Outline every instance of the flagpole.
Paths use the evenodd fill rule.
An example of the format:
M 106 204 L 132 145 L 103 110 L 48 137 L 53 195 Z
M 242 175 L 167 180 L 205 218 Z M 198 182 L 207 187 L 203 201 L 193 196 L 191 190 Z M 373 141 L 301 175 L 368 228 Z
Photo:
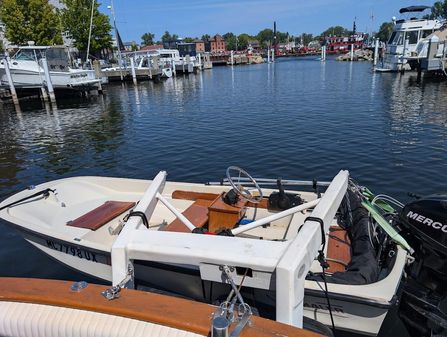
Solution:
M 112 13 L 113 20 L 115 33 L 115 37 L 117 45 L 118 50 L 119 66 L 120 75 L 121 81 L 123 80 L 123 76 L 121 67 L 122 65 L 122 57 L 118 39 L 118 33 L 116 23 L 116 21 L 114 9 L 113 0 L 111 0 L 111 4 L 110 8 Z

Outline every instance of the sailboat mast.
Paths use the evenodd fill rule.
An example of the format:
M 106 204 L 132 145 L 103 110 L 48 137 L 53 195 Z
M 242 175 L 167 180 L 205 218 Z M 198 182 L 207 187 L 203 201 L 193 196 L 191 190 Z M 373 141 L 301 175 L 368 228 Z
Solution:
M 94 10 L 95 0 L 92 0 L 91 11 L 90 23 L 89 32 L 88 42 L 86 58 L 86 64 L 88 61 L 90 49 L 91 38 L 92 32 L 93 18 Z

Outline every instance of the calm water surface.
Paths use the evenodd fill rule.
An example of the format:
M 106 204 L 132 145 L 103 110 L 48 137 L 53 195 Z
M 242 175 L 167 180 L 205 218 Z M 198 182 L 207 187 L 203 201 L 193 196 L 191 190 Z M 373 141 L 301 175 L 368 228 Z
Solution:
M 170 180 L 201 182 L 222 178 L 228 165 L 240 165 L 255 176 L 309 179 L 330 179 L 341 169 L 348 169 L 356 180 L 377 192 L 388 193 L 406 202 L 406 192 L 428 193 L 447 192 L 447 83 L 443 81 L 423 81 L 419 85 L 414 74 L 373 74 L 369 63 L 339 63 L 332 60 L 322 63 L 313 59 L 284 59 L 275 64 L 217 68 L 195 75 L 173 78 L 160 83 L 141 83 L 137 85 L 109 85 L 105 96 L 80 99 L 58 99 L 58 110 L 50 110 L 39 102 L 23 102 L 21 114 L 8 105 L 0 106 L 0 199 L 28 186 L 63 177 L 78 175 L 100 175 L 150 179 L 161 169 L 168 171 Z M 0 222 L 0 276 L 27 276 L 78 279 L 83 277 L 55 263 L 31 247 L 13 231 Z

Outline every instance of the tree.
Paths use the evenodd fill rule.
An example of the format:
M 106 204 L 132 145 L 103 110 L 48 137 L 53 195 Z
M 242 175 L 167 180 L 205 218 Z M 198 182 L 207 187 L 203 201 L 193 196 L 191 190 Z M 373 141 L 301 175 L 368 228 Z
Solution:
M 144 33 L 141 38 L 142 39 L 142 43 L 141 44 L 146 46 L 155 44 L 154 43 L 154 41 L 155 35 L 151 33 L 147 32 L 148 33 Z
M 313 34 L 304 33 L 300 36 L 296 38 L 296 42 L 303 45 L 303 46 L 307 46 L 310 42 L 314 40 Z
M 182 40 L 186 43 L 192 43 L 196 40 L 195 38 L 187 37 Z
M 264 48 L 265 46 L 273 44 L 274 37 L 274 33 L 272 29 L 271 29 L 268 28 L 261 31 L 257 34 L 257 39 L 261 44 Z
M 394 24 L 391 22 L 385 22 L 383 23 L 382 23 L 379 29 L 379 31 L 376 35 L 376 39 L 377 37 L 380 41 L 387 42 L 391 35 L 394 28 Z
M 439 1 L 435 2 L 431 9 L 431 13 L 429 17 L 432 19 L 447 19 L 447 0 L 443 0 L 445 1 Z
M 224 38 L 227 50 L 237 50 L 237 39 L 235 35 L 233 33 L 229 32 L 227 33 L 225 33 L 222 37 Z
M 172 41 L 172 37 L 168 31 L 165 31 L 165 32 L 162 36 L 161 38 L 162 42 L 167 42 Z
M 204 34 L 203 36 L 202 34 L 201 40 L 205 41 L 209 41 L 211 39 L 210 35 L 206 34 Z
M 240 50 L 244 50 L 247 49 L 249 41 L 254 39 L 255 38 L 245 33 L 243 33 L 238 36 L 238 46 Z
M 331 35 L 340 36 L 350 35 L 350 31 L 347 29 L 341 26 L 332 26 L 334 27 L 330 27 L 326 30 L 320 34 L 320 38 L 324 38 Z
M 48 3 L 48 0 L 3 0 L 0 9 L 0 18 L 6 26 L 5 35 L 8 40 L 14 44 L 23 45 L 30 41 L 34 41 L 36 45 L 46 45 L 63 44 L 60 28 L 60 21 L 54 7 Z
M 61 0 L 61 3 L 65 5 L 65 8 L 61 9 L 61 18 L 63 27 L 67 34 L 67 36 L 73 39 L 75 47 L 81 51 L 86 51 L 89 39 L 90 23 L 92 0 Z M 96 54 L 103 49 L 110 48 L 112 47 L 111 27 L 108 16 L 99 12 L 99 3 L 95 1 L 94 6 L 90 48 L 91 54 Z

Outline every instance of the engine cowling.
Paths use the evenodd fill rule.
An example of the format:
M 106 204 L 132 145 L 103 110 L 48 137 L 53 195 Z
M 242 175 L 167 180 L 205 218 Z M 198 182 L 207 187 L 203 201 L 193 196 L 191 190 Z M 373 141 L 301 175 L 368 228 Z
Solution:
M 433 251 L 442 256 L 447 258 L 447 195 L 433 195 L 416 200 L 407 204 L 402 210 L 400 216 L 400 223 L 402 227 L 412 235 L 411 241 L 418 239 L 424 248 Z

